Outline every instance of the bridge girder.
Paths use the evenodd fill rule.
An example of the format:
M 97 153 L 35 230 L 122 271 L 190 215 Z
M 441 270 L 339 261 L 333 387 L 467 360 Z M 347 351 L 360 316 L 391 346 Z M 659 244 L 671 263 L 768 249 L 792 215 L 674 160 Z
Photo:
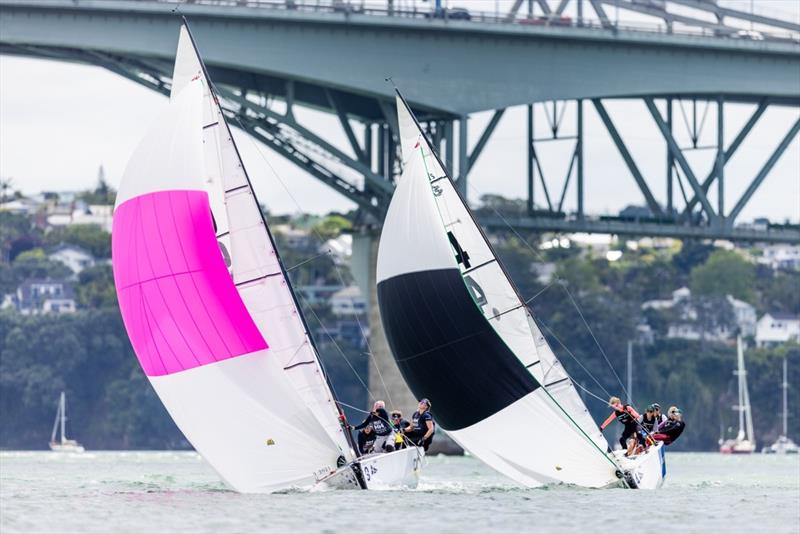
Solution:
M 734 221 L 797 132 L 796 123 L 727 217 L 715 212 L 706 195 L 715 181 L 722 191 L 724 166 L 768 105 L 800 106 L 800 77 L 787 75 L 782 67 L 800 66 L 800 47 L 779 43 L 716 43 L 706 38 L 688 42 L 685 36 L 660 36 L 664 42 L 618 32 L 571 35 L 558 28 L 474 28 L 453 22 L 449 25 L 367 20 L 381 17 L 351 17 L 344 22 L 287 13 L 247 10 L 250 17 L 214 6 L 187 5 L 218 89 L 229 120 L 353 202 L 374 220 L 382 220 L 399 166 L 392 96 L 387 83 L 363 80 L 365 69 L 376 79 L 376 57 L 395 49 L 395 81 L 400 83 L 454 176 L 462 193 L 468 191 L 467 177 L 508 106 L 525 97 L 528 103 L 556 95 L 579 98 L 576 143 L 558 203 L 551 202 L 529 126 L 528 214 L 514 219 L 520 227 L 545 231 L 587 231 L 720 238 L 749 240 L 759 232 L 734 228 Z M 156 3 L 95 0 L 86 8 L 71 2 L 8 0 L 0 1 L 0 53 L 96 64 L 163 94 L 169 91 L 177 19 Z M 590 98 L 658 223 L 593 221 L 584 215 L 582 115 L 584 98 Z M 759 103 L 757 110 L 730 146 L 718 151 L 717 163 L 703 182 L 698 181 L 669 132 L 671 118 L 663 119 L 654 100 L 682 98 Z M 602 97 L 643 98 L 668 147 L 668 197 L 666 206 L 659 205 L 603 106 Z M 566 58 L 565 76 L 549 77 L 537 85 L 525 69 L 493 81 L 503 82 L 503 91 L 476 86 L 477 78 L 447 78 L 454 68 L 464 72 L 464 60 L 496 69 L 507 62 L 506 70 L 526 64 L 519 51 L 534 55 L 544 50 L 550 59 L 543 65 L 552 71 L 554 57 Z M 354 155 L 347 154 L 296 121 L 292 108 L 297 104 L 337 115 Z M 352 26 L 370 42 L 358 49 L 367 63 L 337 78 L 311 54 L 335 63 L 326 47 L 317 47 L 325 37 L 355 54 L 352 44 L 342 45 L 341 39 L 364 40 L 353 36 Z M 674 74 L 674 61 L 707 66 L 702 76 L 692 65 L 672 82 L 666 72 L 654 77 L 635 72 L 636 81 L 616 79 L 618 73 L 638 68 L 652 54 L 666 60 L 659 66 Z M 465 129 L 470 112 L 502 101 L 470 154 Z M 596 62 L 598 52 L 606 63 L 617 61 L 623 51 L 629 56 L 613 76 L 589 72 L 575 85 L 575 67 Z M 693 193 L 679 216 L 673 210 L 673 176 L 680 168 Z M 574 220 L 561 213 L 574 168 L 577 185 L 577 212 Z M 764 240 L 800 241 L 800 232 L 791 228 L 759 233 Z M 86 27 L 101 17 L 119 30 L 86 38 Z M 535 173 L 539 174 L 547 205 L 545 212 L 534 208 Z M 269 51 L 283 39 L 279 53 L 260 55 L 242 48 L 248 40 Z M 433 37 L 442 53 L 424 55 L 427 63 L 419 66 L 419 54 Z M 453 54 L 453 47 L 476 44 L 494 51 Z M 748 65 L 757 70 L 732 81 L 733 69 Z M 146 22 L 149 39 L 143 39 L 131 29 Z M 356 137 L 351 120 L 363 127 L 363 143 Z M 287 111 L 278 113 L 270 103 L 279 99 Z M 288 55 L 305 70 L 286 66 Z M 531 57 L 533 71 L 543 66 L 539 59 Z M 747 92 L 754 78 L 761 92 Z M 372 50 L 378 30 L 383 44 Z M 590 55 L 576 65 L 575 53 Z M 680 91 L 668 91 L 675 82 L 682 84 Z M 20 12 L 29 20 L 18 26 Z M 702 215 L 693 211 L 697 203 L 703 207 Z M 257 32 L 269 28 L 269 38 Z M 683 182 L 677 174 L 677 183 L 683 192 Z M 401 40 L 412 50 L 396 45 Z

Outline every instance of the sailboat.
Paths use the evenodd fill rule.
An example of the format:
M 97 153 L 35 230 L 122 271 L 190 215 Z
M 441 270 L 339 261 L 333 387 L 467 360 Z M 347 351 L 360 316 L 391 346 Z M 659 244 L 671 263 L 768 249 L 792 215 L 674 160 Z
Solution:
M 732 408 L 739 413 L 739 429 L 736 438 L 724 441 L 720 446 L 720 452 L 724 454 L 750 454 L 754 452 L 756 448 L 756 444 L 754 435 L 751 409 L 747 382 L 742 339 L 740 335 L 737 338 L 737 370 L 733 372 L 737 376 L 738 388 L 738 403 Z
M 330 383 L 221 108 L 215 91 L 185 20 L 181 27 L 168 109 L 151 128 L 133 154 L 124 173 L 116 200 L 112 237 L 112 264 L 122 319 L 141 367 L 166 409 L 191 444 L 235 491 L 250 493 L 266 493 L 289 488 L 342 487 L 359 488 L 416 487 L 422 463 L 422 452 L 415 447 L 385 454 L 358 457 L 342 411 Z
M 788 368 L 787 358 L 784 356 L 783 363 L 782 400 L 782 433 L 771 446 L 762 448 L 762 453 L 775 454 L 796 454 L 800 453 L 800 448 L 792 439 L 788 437 Z
M 84 447 L 75 440 L 66 438 L 66 407 L 65 392 L 61 391 L 56 415 L 49 444 L 50 449 L 55 452 L 68 452 L 81 453 L 85 451 Z M 59 431 L 61 435 L 59 440 L 56 439 Z
M 663 444 L 652 445 L 645 453 L 631 459 L 609 452 L 608 444 L 570 379 L 549 345 L 524 300 L 520 296 L 437 154 L 433 150 L 412 112 L 398 90 L 396 99 L 403 165 L 403 169 L 384 222 L 377 261 L 378 299 L 384 329 L 398 367 L 415 396 L 429 398 L 438 424 L 466 451 L 520 484 L 531 487 L 559 482 L 588 487 L 624 486 L 653 489 L 662 485 L 666 471 Z

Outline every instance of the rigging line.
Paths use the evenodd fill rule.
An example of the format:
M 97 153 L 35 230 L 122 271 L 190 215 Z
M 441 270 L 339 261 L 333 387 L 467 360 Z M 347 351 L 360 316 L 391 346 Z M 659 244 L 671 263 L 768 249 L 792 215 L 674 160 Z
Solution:
M 297 293 L 303 301 L 307 309 L 309 309 L 318 322 L 326 336 L 327 336 L 343 358 L 366 391 L 372 399 L 376 399 L 376 398 L 361 377 L 343 351 L 340 346 L 335 340 L 319 317 L 314 309 L 310 305 L 302 293 Z M 334 402 L 339 402 L 335 398 Z
M 627 397 L 628 393 L 620 378 L 603 349 L 585 318 L 578 305 L 568 288 L 566 284 L 561 284 L 570 299 L 583 322 L 612 372 L 617 379 L 619 384 Z
M 247 137 L 254 147 L 259 155 L 288 196 L 300 212 L 305 213 L 300 204 L 288 188 L 276 170 L 262 151 L 260 146 L 248 135 Z M 363 338 L 366 342 L 369 353 L 374 359 L 368 337 L 365 335 L 363 327 L 357 315 L 356 320 Z M 353 372 L 372 398 L 375 399 L 375 397 L 366 385 L 361 377 L 346 358 L 345 359 Z M 333 263 L 334 270 L 344 287 L 344 279 L 337 265 Z M 234 114 L 232 118 L 239 126 L 243 131 L 247 131 L 238 116 Z M 324 237 L 317 230 L 312 227 L 311 230 L 322 243 L 325 243 Z M 322 326 L 327 331 L 314 310 L 310 308 L 317 319 Z M 344 358 L 344 354 L 341 349 L 334 341 L 334 343 Z M 387 398 L 391 399 L 387 389 Z M 376 361 L 374 363 L 377 370 Z M 332 341 L 332 337 L 328 334 Z
M 580 361 L 566 346 L 547 324 L 539 318 L 538 321 L 545 329 L 578 364 L 584 371 L 600 388 L 605 393 L 610 397 L 612 396 L 605 387 L 599 381 Z
M 286 269 L 287 272 L 291 272 L 291 271 L 324 256 L 330 255 L 330 250 L 326 250 L 326 251 L 322 253 L 307 259 L 291 267 Z
M 559 280 L 555 280 L 549 283 L 543 288 L 531 297 L 530 298 L 525 300 L 523 304 L 528 304 L 534 300 L 546 291 Z

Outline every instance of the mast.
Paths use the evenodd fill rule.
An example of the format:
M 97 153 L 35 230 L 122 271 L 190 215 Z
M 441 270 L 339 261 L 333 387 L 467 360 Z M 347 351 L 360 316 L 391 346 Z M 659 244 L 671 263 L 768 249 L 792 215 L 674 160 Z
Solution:
M 633 362 L 632 341 L 629 340 L 627 344 L 627 402 L 629 405 L 633 405 L 632 392 L 632 377 L 633 371 L 632 366 Z
M 65 404 L 65 393 L 62 390 L 60 398 L 60 407 L 61 419 L 60 423 L 61 431 L 61 441 L 63 445 L 66 441 L 65 430 L 65 424 L 66 420 L 65 409 L 66 405 Z
M 282 275 L 285 281 L 304 331 L 305 336 L 314 352 L 320 371 L 336 410 L 340 427 L 351 450 L 355 457 L 359 457 L 360 453 L 347 426 L 345 415 L 320 356 L 320 352 L 313 338 L 306 318 L 301 308 L 291 281 L 267 221 L 261 209 L 249 175 L 244 165 L 237 145 L 232 134 L 230 127 L 219 104 L 219 96 L 216 91 L 203 59 L 200 53 L 186 17 L 182 15 L 183 22 L 200 66 L 208 84 L 209 91 L 219 109 L 220 118 L 224 126 L 241 167 L 242 172 L 253 199 L 258 209 L 259 215 L 265 231 L 273 250 Z M 346 451 L 341 451 L 346 455 Z
M 56 438 L 58 430 L 60 419 L 61 421 L 61 414 L 62 406 L 61 399 L 60 397 L 55 418 L 51 435 L 50 443 L 55 443 Z
M 782 434 L 784 437 L 788 435 L 788 384 L 787 361 L 787 357 L 784 357 L 783 364 L 782 401 L 783 405 L 782 420 Z
M 745 428 L 744 417 L 745 404 L 744 395 L 744 364 L 741 337 L 737 337 L 737 369 L 735 373 L 737 377 L 738 393 L 738 400 L 737 409 L 739 413 L 739 428 L 737 436 L 737 439 L 742 440 L 745 436 L 744 426 Z

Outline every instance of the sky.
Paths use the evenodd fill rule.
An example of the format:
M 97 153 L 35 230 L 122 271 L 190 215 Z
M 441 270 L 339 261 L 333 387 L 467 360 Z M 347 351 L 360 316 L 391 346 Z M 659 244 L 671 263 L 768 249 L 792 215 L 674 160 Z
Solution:
M 96 184 L 99 165 L 103 165 L 108 181 L 116 187 L 130 155 L 154 119 L 166 108 L 168 99 L 100 68 L 49 61 L 0 56 L 0 176 L 12 179 L 15 188 L 27 193 L 88 188 Z M 260 199 L 274 213 L 322 213 L 353 208 L 352 203 L 237 129 L 233 132 Z M 594 215 L 615 214 L 628 204 L 643 204 L 642 196 L 591 105 L 585 105 L 585 164 L 586 212 Z M 520 198 L 526 196 L 525 108 L 512 108 L 506 113 L 470 174 L 470 200 L 474 202 L 485 192 Z M 665 146 L 642 101 L 607 101 L 607 109 L 659 202 L 665 202 Z M 798 108 L 770 107 L 726 169 L 726 205 L 730 209 L 799 115 Z M 738 219 L 745 222 L 764 215 L 775 221 L 800 221 L 800 139 L 796 137 Z M 540 155 L 551 195 L 558 195 L 574 142 L 566 140 L 542 145 Z M 299 110 L 299 121 L 342 149 L 351 152 L 336 117 L 311 110 Z M 793 0 L 755 0 L 753 10 L 800 20 L 800 2 Z M 724 135 L 729 144 L 756 106 L 727 104 Z M 689 152 L 686 156 L 698 176 L 705 176 L 713 162 L 714 149 Z M 700 146 L 715 143 L 716 108 L 710 105 Z M 470 117 L 468 138 L 473 144 L 492 114 L 479 113 Z M 490 0 L 454 1 L 450 4 L 492 10 L 496 2 Z M 689 143 L 676 108 L 676 136 L 682 147 Z M 565 134 L 569 135 L 574 119 L 574 104 L 569 104 L 564 114 Z M 569 187 L 565 209 L 575 209 L 573 185 Z M 750 10 L 749 0 L 725 2 L 738 9 Z M 539 119 L 537 135 L 545 135 L 544 120 Z M 542 117 L 543 108 L 539 104 L 537 114 Z M 715 188 L 710 195 L 715 207 Z M 685 102 L 687 114 L 691 103 Z

